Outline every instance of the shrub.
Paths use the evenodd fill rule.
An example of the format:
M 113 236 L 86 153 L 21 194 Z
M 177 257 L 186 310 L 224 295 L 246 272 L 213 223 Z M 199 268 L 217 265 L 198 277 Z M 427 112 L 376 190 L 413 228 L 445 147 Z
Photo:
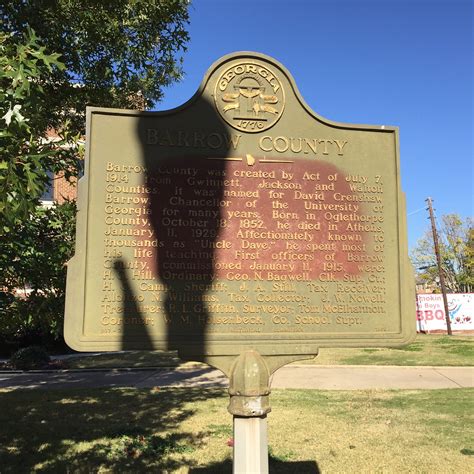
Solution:
M 0 346 L 4 345 L 21 347 L 37 344 L 49 346 L 62 339 L 62 332 L 65 296 L 66 270 L 65 264 L 73 254 L 75 227 L 75 205 L 72 201 L 49 208 L 37 208 L 29 219 L 11 228 L 7 236 L 0 240 L 0 309 L 2 316 L 0 320 Z M 0 352 L 8 352 L 5 347 Z
M 50 359 L 49 355 L 43 347 L 39 346 L 28 346 L 30 347 L 23 348 L 19 350 L 11 357 L 10 362 L 13 368 L 20 370 L 24 370 L 39 369 L 43 367 L 49 363 Z

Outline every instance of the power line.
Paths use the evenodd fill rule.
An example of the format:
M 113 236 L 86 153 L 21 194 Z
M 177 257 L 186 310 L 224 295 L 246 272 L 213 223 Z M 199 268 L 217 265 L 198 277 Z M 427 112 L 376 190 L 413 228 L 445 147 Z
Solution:
M 407 216 L 407 217 L 422 211 L 426 210 L 426 208 L 422 207 L 424 208 L 421 208 L 412 212 L 408 213 Z

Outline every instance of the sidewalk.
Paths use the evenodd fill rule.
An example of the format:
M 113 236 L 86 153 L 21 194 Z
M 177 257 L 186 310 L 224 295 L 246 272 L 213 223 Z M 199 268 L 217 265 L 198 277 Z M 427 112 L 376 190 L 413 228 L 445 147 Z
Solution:
M 289 365 L 280 369 L 273 375 L 271 387 L 283 389 L 356 390 L 371 389 L 429 389 L 474 387 L 474 367 L 406 367 L 384 366 L 329 366 Z M 218 369 L 198 367 L 194 368 L 159 369 L 99 370 L 89 371 L 85 370 L 67 371 L 0 373 L 0 388 L 19 389 L 69 389 L 111 387 L 133 387 L 140 388 L 163 387 L 198 387 L 205 388 L 218 387 L 227 388 L 228 380 Z

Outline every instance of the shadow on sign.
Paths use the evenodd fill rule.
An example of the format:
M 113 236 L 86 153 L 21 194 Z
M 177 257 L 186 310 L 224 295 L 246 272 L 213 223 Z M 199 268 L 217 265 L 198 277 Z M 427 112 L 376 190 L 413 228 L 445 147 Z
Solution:
M 132 319 L 133 324 L 123 324 L 122 349 L 153 350 L 159 348 L 178 350 L 180 354 L 204 355 L 206 351 L 206 338 L 209 316 L 209 306 L 215 297 L 207 295 L 215 280 L 216 244 L 223 221 L 222 206 L 226 161 L 228 155 L 230 136 L 225 125 L 216 114 L 215 107 L 201 96 L 178 113 L 154 114 L 140 116 L 137 120 L 137 137 L 142 146 L 142 162 L 146 172 L 142 184 L 147 190 L 147 203 L 142 215 L 148 228 L 153 231 L 153 236 L 141 236 L 136 239 L 144 245 L 140 249 L 146 249 L 136 261 L 143 265 L 144 269 L 125 270 L 126 263 L 120 258 L 115 259 L 114 269 L 122 290 L 124 318 Z M 143 285 L 156 296 L 156 303 L 161 309 L 161 314 L 151 313 L 147 315 L 140 311 L 140 294 L 134 294 L 130 278 Z M 149 328 L 154 324 L 153 318 L 164 318 L 166 330 L 165 338 L 155 345 Z

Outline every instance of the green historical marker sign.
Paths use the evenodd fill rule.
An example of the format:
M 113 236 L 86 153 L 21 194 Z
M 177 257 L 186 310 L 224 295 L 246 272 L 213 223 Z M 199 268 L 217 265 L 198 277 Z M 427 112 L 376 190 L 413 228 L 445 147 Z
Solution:
M 65 339 L 75 350 L 178 349 L 192 357 L 235 356 L 252 348 L 265 356 L 298 356 L 316 354 L 319 347 L 384 346 L 403 344 L 415 336 L 414 282 L 408 258 L 404 198 L 401 193 L 397 128 L 336 123 L 320 117 L 306 106 L 287 70 L 273 59 L 254 53 L 237 53 L 222 58 L 210 68 L 197 94 L 180 108 L 164 112 L 145 112 L 88 108 L 86 170 L 79 186 L 76 253 L 68 267 Z

